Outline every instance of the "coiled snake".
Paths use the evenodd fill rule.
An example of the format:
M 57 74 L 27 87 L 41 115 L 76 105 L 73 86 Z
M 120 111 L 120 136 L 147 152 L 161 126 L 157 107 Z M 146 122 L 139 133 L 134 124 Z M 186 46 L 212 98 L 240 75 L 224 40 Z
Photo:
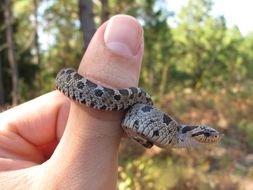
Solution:
M 212 128 L 207 126 L 194 125 L 180 125 L 170 116 L 154 107 L 151 97 L 143 90 L 137 87 L 131 87 L 123 89 L 112 89 L 101 86 L 85 78 L 79 74 L 72 68 L 62 69 L 57 75 L 56 80 L 56 88 L 70 98 L 80 103 L 93 108 L 101 110 L 113 111 L 128 110 L 122 122 L 122 127 L 129 137 L 135 140 L 147 148 L 151 148 L 154 144 L 162 148 L 173 147 L 193 147 L 199 145 L 211 144 L 217 142 L 222 138 L 223 134 Z

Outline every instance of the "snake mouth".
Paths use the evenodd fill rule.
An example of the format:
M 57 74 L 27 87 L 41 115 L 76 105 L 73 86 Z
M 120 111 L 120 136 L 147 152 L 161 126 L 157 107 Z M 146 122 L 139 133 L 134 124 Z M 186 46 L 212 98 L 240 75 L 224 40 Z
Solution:
M 150 148 L 153 147 L 154 143 L 152 142 L 146 137 L 142 134 L 138 132 L 133 131 L 127 128 L 124 128 L 125 131 L 129 137 L 139 143 L 146 148 Z
M 192 138 L 201 143 L 204 143 L 211 144 L 219 142 L 224 136 L 224 133 L 223 133 L 216 131 L 201 131 L 191 135 L 192 137 Z
M 133 137 L 133 139 L 142 145 L 146 148 L 150 148 L 153 147 L 154 144 L 150 141 L 149 141 L 146 139 L 141 137 L 140 139 L 140 136 L 135 136 L 137 137 Z

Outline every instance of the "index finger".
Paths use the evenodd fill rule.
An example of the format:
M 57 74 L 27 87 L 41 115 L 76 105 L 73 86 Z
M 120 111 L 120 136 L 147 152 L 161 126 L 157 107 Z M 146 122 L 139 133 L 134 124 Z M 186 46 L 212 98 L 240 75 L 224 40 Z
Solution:
M 0 113 L 0 130 L 9 130 L 16 133 L 29 142 L 37 146 L 44 145 L 56 140 L 60 139 L 63 133 L 68 117 L 70 105 L 70 101 L 63 95 L 57 91 L 53 91 L 25 103 L 10 109 L 4 112 Z

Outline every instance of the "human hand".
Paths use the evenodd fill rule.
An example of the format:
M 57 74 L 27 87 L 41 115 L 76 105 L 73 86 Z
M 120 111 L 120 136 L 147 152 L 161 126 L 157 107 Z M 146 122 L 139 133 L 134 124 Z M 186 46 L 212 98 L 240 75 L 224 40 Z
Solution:
M 0 183 L 1 189 L 106 189 L 116 189 L 117 171 L 117 157 L 119 145 L 123 132 L 120 126 L 123 112 L 110 112 L 95 110 L 71 101 L 58 91 L 54 91 L 44 95 L 0 114 Z M 143 52 L 143 32 L 141 27 L 135 19 L 129 16 L 123 15 L 117 15 L 101 26 L 95 34 L 80 64 L 78 72 L 93 81 L 107 87 L 122 88 L 132 86 L 137 86 Z

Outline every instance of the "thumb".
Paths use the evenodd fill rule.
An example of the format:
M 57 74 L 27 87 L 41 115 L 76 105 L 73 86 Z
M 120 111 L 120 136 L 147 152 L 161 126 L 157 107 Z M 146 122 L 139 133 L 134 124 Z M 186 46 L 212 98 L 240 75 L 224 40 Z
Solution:
M 124 112 L 109 112 L 96 110 L 72 101 L 67 125 L 63 136 L 58 146 L 53 155 L 47 164 L 47 172 L 44 172 L 54 180 L 54 184 L 63 189 L 70 186 L 74 189 L 84 189 L 89 187 L 89 189 L 115 189 L 117 176 L 117 156 L 119 143 L 122 135 L 122 130 L 120 125 Z M 132 17 L 124 15 L 118 15 L 113 17 L 99 28 L 95 34 L 79 66 L 78 72 L 82 75 L 94 82 L 107 87 L 116 88 L 123 88 L 133 86 L 137 86 L 143 52 L 143 32 L 139 23 Z M 53 179 L 52 175 L 58 177 Z

